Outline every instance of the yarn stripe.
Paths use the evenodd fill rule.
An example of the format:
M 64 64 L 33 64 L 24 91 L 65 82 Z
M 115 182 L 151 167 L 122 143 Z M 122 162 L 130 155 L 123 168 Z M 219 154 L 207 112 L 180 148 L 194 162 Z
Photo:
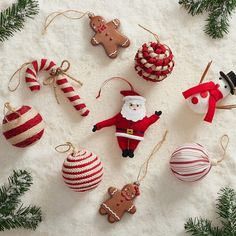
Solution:
M 72 179 L 72 176 L 70 175 L 63 174 L 63 177 L 67 180 L 71 180 L 73 181 L 78 180 L 82 180 L 87 179 L 94 176 L 95 175 L 100 173 L 103 169 L 103 167 L 100 167 L 98 170 L 94 171 L 93 172 L 88 174 L 88 173 L 85 175 L 74 175 Z
M 98 161 L 98 157 L 91 155 L 93 156 L 87 159 L 89 160 L 85 159 L 81 160 L 77 160 L 77 165 L 76 163 L 77 167 L 78 168 L 82 168 L 92 164 L 97 161 Z
M 66 163 L 63 164 L 64 170 L 69 171 L 72 169 L 72 170 L 76 168 L 79 168 L 82 172 L 83 168 L 80 168 L 78 164 L 79 163 L 69 163 L 69 165 Z M 101 163 L 96 161 L 94 163 L 90 164 L 90 167 L 92 167 L 98 164 L 99 163 Z M 85 165 L 86 169 L 87 169 L 87 168 Z
M 41 138 L 44 132 L 44 129 L 42 130 L 38 133 L 29 138 L 28 138 L 23 141 L 19 143 L 14 144 L 14 146 L 23 148 L 28 146 L 32 144 Z
M 42 59 L 40 60 L 36 60 L 32 61 L 30 65 L 27 68 L 25 74 L 25 80 L 27 85 L 31 91 L 36 91 L 40 90 L 40 85 L 39 80 L 37 76 L 37 73 L 43 70 L 45 71 L 49 71 L 50 70 L 56 65 L 53 61 L 49 61 L 46 59 Z
M 88 183 L 83 183 L 77 184 L 79 183 L 74 183 L 68 184 L 69 187 L 74 188 L 85 188 L 92 187 L 92 185 L 94 186 L 96 184 L 100 183 L 102 179 L 102 175 L 100 178 L 97 178 Z
M 31 138 L 35 133 L 39 133 L 40 132 L 44 129 L 44 125 L 43 122 L 40 122 L 40 123 L 29 129 L 24 132 L 17 135 L 9 139 L 8 139 L 10 143 L 12 143 L 14 145 L 16 144 L 24 141 L 26 136 Z
M 4 132 L 5 133 L 3 133 L 7 140 L 8 139 L 9 139 L 22 133 L 28 130 L 33 127 L 37 124 L 41 122 L 42 120 L 42 118 L 40 114 L 37 114 L 36 116 L 24 123 L 15 128 L 9 130 Z
M 47 59 L 41 59 L 40 68 L 39 70 L 41 71 L 44 67 L 47 61 Z
M 37 115 L 38 114 L 39 114 L 35 109 L 31 109 L 29 106 L 28 108 L 24 108 L 24 109 L 16 113 L 14 113 L 14 116 L 10 115 L 8 116 L 7 114 L 8 123 L 6 119 L 4 119 L 3 124 L 3 132 L 5 132 L 11 130 L 13 126 L 16 127 L 26 122 L 27 122 L 27 120 L 31 119 Z M 18 114 L 22 114 L 20 116 L 20 118 Z
M 12 113 L 11 111 L 10 113 L 8 112 L 5 117 L 3 121 L 3 125 L 4 124 L 8 122 L 10 122 L 19 118 L 19 115 L 21 115 L 21 117 L 30 110 L 32 109 L 31 107 L 27 106 L 22 106 L 21 108 L 16 110 L 16 112 Z
M 69 185 L 78 184 L 87 184 L 99 179 L 102 178 L 103 174 L 104 173 L 99 173 L 95 175 L 94 174 L 93 178 L 89 178 L 80 180 L 69 180 L 63 177 L 65 181 L 65 183 Z
M 89 114 L 89 110 L 88 109 L 84 110 L 81 110 L 86 107 L 85 103 L 82 101 L 80 97 L 76 92 L 74 88 L 68 81 L 65 77 L 58 77 L 56 81 L 57 84 L 61 90 L 65 95 L 74 108 L 78 111 L 79 111 L 82 116 L 86 116 Z
M 93 183 L 87 184 L 85 184 L 85 185 L 81 187 L 81 185 L 68 186 L 72 189 L 75 190 L 84 190 L 92 188 L 97 187 L 99 183 L 100 183 L 102 179 L 100 179 L 100 180 Z
M 100 173 L 101 169 L 102 171 L 102 166 L 100 162 L 98 165 L 92 168 L 89 168 L 85 170 L 85 169 L 82 171 L 73 172 L 69 172 L 65 171 L 65 169 L 62 170 L 63 177 L 67 178 L 69 180 L 85 177 L 87 177 L 91 175 L 92 174 L 96 173 Z

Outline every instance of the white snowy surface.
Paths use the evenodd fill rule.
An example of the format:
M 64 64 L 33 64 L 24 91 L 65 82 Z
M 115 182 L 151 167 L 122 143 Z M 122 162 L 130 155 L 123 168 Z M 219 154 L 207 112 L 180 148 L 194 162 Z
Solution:
M 226 72 L 236 69 L 236 33 L 235 29 L 236 15 L 230 21 L 230 33 L 221 40 L 212 40 L 202 32 L 206 16 L 191 17 L 185 10 L 181 8 L 176 0 L 157 1 L 153 0 L 122 0 L 118 1 L 108 0 L 71 0 L 40 0 L 40 15 L 34 20 L 28 20 L 24 29 L 9 40 L 0 45 L 0 75 L 1 79 L 0 94 L 0 108 L 7 100 L 18 106 L 24 104 L 34 106 L 44 117 L 46 128 L 44 136 L 36 145 L 23 150 L 12 147 L 1 135 L 0 142 L 0 183 L 5 182 L 13 169 L 26 169 L 32 172 L 34 183 L 31 189 L 22 199 L 27 204 L 36 204 L 42 207 L 43 221 L 35 232 L 23 230 L 7 231 L 0 234 L 26 236 L 32 235 L 53 236 L 75 235 L 84 236 L 121 236 L 126 235 L 185 236 L 184 223 L 188 217 L 203 216 L 217 221 L 215 210 L 215 199 L 220 188 L 227 185 L 236 188 L 236 148 L 235 121 L 236 111 L 218 111 L 212 125 L 202 122 L 202 116 L 192 113 L 186 105 L 181 92 L 197 83 L 208 61 L 214 60 L 206 79 L 217 78 L 219 70 Z M 95 133 L 90 132 L 94 123 L 118 113 L 122 103 L 119 91 L 128 87 L 119 81 L 110 83 L 103 91 L 102 97 L 97 101 L 95 97 L 102 82 L 113 76 L 121 76 L 127 78 L 141 94 L 147 98 L 147 110 L 150 115 L 156 110 L 162 110 L 163 114 L 160 120 L 149 129 L 136 152 L 135 159 L 122 158 L 114 134 L 114 126 Z M 71 63 L 70 73 L 83 81 L 84 86 L 78 90 L 92 112 L 88 117 L 82 118 L 73 109 L 61 93 L 60 95 L 61 106 L 56 104 L 52 88 L 44 86 L 40 92 L 32 94 L 22 81 L 19 89 L 13 93 L 8 92 L 7 85 L 11 75 L 22 63 L 40 58 L 49 58 L 59 63 L 64 59 L 68 59 Z M 99 155 L 105 167 L 105 173 L 103 181 L 97 189 L 88 193 L 74 193 L 65 186 L 61 177 L 61 166 L 66 155 L 57 153 L 53 147 L 68 140 Z M 200 142 L 210 151 L 213 158 L 219 157 L 221 151 L 217 141 L 224 134 L 228 134 L 230 138 L 227 158 L 219 167 L 214 167 L 206 178 L 196 183 L 184 183 L 179 181 L 171 174 L 168 163 L 170 154 L 177 146 L 186 142 Z M 75 9 L 89 11 L 104 16 L 108 21 L 118 17 L 121 21 L 121 31 L 131 39 L 132 43 L 128 49 L 123 49 L 117 59 L 111 60 L 106 56 L 102 47 L 94 47 L 89 43 L 94 31 L 90 29 L 88 17 L 73 21 L 61 17 L 50 27 L 46 35 L 41 35 L 43 21 L 50 12 L 65 9 Z M 126 214 L 118 224 L 109 224 L 104 216 L 98 215 L 98 209 L 101 202 L 108 197 L 106 189 L 110 186 L 120 187 L 135 180 L 141 165 L 156 143 L 160 140 L 165 129 L 169 130 L 168 139 L 151 163 L 147 177 L 141 186 L 141 196 L 135 199 L 137 210 L 135 215 Z M 172 74 L 165 81 L 158 84 L 146 82 L 138 77 L 134 69 L 134 57 L 137 49 L 145 42 L 154 40 L 152 35 L 138 27 L 139 23 L 159 34 L 161 41 L 170 46 L 175 56 L 176 65 Z M 0 5 L 1 9 L 10 5 L 12 1 L 1 0 Z M 236 97 L 230 96 L 225 103 L 236 103 Z

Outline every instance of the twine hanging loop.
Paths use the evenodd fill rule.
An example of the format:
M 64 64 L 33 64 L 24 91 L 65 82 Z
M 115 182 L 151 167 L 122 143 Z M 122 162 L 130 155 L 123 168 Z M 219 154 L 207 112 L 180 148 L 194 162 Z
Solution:
M 213 166 L 215 166 L 222 162 L 224 160 L 226 156 L 227 150 L 229 143 L 229 136 L 227 134 L 223 135 L 220 139 L 220 145 L 223 152 L 220 158 L 221 159 L 216 160 L 218 159 L 212 159 L 211 162 Z
M 145 178 L 148 172 L 148 170 L 149 164 L 154 155 L 155 154 L 159 151 L 166 139 L 167 133 L 168 135 L 168 130 L 166 130 L 161 140 L 161 141 L 158 142 L 152 151 L 149 156 L 146 160 L 141 166 L 136 180 L 135 183 L 135 184 L 140 185 L 140 184 Z
M 138 24 L 138 26 L 145 30 L 153 35 L 158 43 L 160 42 L 159 37 L 158 35 L 145 27 L 140 24 Z
M 81 19 L 82 18 L 87 15 L 90 17 L 94 16 L 93 15 L 93 13 L 86 11 L 88 12 L 85 12 L 73 9 L 67 9 L 69 10 L 60 11 L 56 11 L 51 13 L 47 16 L 45 20 L 43 29 L 42 34 L 45 34 L 50 25 L 60 16 L 62 16 L 68 19 L 75 20 Z M 79 16 L 71 16 L 66 14 L 70 13 L 68 14 L 72 13 L 79 14 Z
M 73 156 L 76 155 L 77 151 L 78 153 L 78 149 L 70 142 L 66 142 L 65 144 L 61 144 L 55 147 L 55 150 L 60 153 L 66 153 L 70 151 L 71 151 L 71 153 Z

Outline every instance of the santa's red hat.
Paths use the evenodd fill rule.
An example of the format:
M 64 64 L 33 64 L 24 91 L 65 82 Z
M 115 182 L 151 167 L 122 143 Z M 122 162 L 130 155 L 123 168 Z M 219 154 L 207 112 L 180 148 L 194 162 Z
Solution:
M 132 90 L 124 90 L 120 92 L 124 97 L 123 100 L 126 101 L 136 100 L 144 102 L 146 101 L 146 99 L 136 92 Z

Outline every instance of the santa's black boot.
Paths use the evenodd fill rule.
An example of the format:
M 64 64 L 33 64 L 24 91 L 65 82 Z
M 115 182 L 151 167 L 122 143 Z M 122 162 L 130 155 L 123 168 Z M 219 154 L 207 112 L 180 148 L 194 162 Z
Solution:
M 127 157 L 129 154 L 129 150 L 126 149 L 122 151 L 122 155 L 123 157 Z
M 132 158 L 134 157 L 134 151 L 132 150 L 128 150 L 128 155 L 131 159 Z

